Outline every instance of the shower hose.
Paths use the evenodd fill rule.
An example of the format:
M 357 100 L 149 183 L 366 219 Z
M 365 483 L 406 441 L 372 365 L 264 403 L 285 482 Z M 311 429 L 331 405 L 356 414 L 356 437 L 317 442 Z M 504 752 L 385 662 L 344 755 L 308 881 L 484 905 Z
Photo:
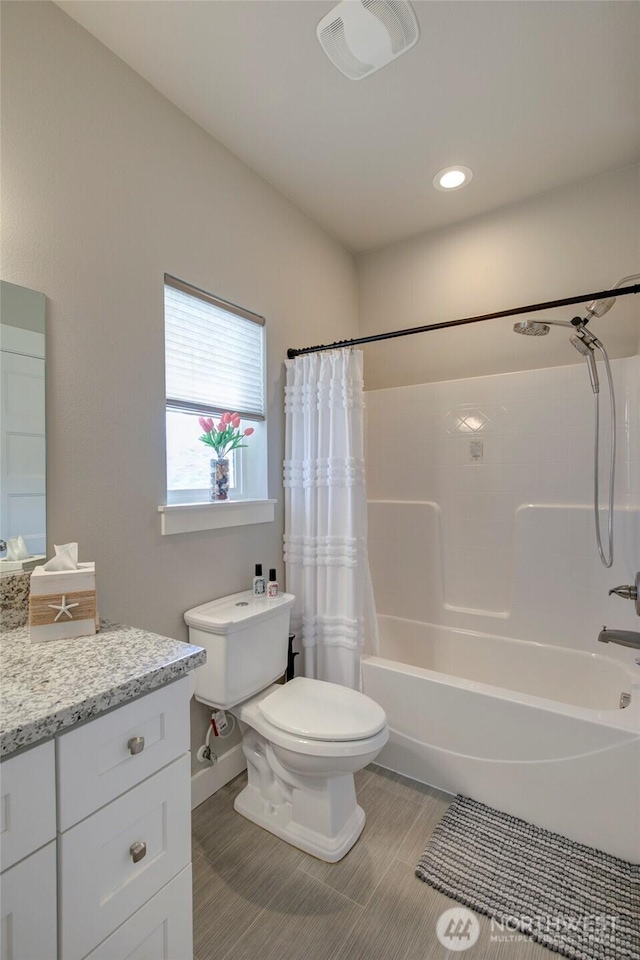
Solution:
M 606 553 L 603 547 L 600 517 L 599 494 L 599 463 L 600 407 L 599 392 L 594 392 L 595 404 L 594 463 L 594 516 L 596 537 L 599 555 L 603 565 L 608 568 L 612 567 L 613 559 L 614 485 L 615 481 L 616 439 L 616 414 L 615 399 L 611 369 L 608 355 L 603 345 L 598 340 L 595 345 L 600 352 L 604 362 L 608 382 L 610 405 L 610 451 L 607 532 L 608 545 Z

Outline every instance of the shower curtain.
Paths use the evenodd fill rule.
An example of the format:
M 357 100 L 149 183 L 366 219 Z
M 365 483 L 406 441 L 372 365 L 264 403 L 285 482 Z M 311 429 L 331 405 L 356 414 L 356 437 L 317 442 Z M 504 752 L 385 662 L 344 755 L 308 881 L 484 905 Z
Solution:
M 361 689 L 361 658 L 366 631 L 369 649 L 377 650 L 377 625 L 367 550 L 367 509 L 364 470 L 364 426 L 363 353 L 350 348 L 301 356 L 286 362 L 287 371 L 285 395 L 286 433 L 284 471 L 285 505 L 284 555 L 288 590 L 297 597 L 292 612 L 292 628 L 303 648 L 304 675 Z

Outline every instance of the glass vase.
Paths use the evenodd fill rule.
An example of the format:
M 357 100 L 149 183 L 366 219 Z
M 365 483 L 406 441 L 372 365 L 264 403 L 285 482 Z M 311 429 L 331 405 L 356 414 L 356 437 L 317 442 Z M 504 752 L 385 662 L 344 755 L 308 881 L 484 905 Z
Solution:
M 224 501 L 228 499 L 229 481 L 229 459 L 224 458 L 210 460 L 210 501 Z

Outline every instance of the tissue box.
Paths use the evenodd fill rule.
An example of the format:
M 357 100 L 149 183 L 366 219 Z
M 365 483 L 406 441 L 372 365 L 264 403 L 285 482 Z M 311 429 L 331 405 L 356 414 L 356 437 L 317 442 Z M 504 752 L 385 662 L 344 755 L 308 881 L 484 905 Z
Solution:
M 37 566 L 31 575 L 29 609 L 29 619 L 31 643 L 93 635 L 98 628 L 98 620 L 96 596 L 95 563 L 79 563 L 77 570 L 63 571 L 45 571 L 42 566 Z

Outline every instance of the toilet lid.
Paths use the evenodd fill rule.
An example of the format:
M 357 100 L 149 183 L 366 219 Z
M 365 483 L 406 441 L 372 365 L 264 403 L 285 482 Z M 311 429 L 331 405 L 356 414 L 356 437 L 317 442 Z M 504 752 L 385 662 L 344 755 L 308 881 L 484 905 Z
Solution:
M 336 684 L 302 677 L 298 677 L 285 684 L 279 689 L 265 698 L 259 705 L 260 712 L 268 722 L 279 729 L 304 738 L 325 741 L 341 741 L 365 739 L 378 733 L 386 724 L 386 713 L 376 702 L 358 691 Z

